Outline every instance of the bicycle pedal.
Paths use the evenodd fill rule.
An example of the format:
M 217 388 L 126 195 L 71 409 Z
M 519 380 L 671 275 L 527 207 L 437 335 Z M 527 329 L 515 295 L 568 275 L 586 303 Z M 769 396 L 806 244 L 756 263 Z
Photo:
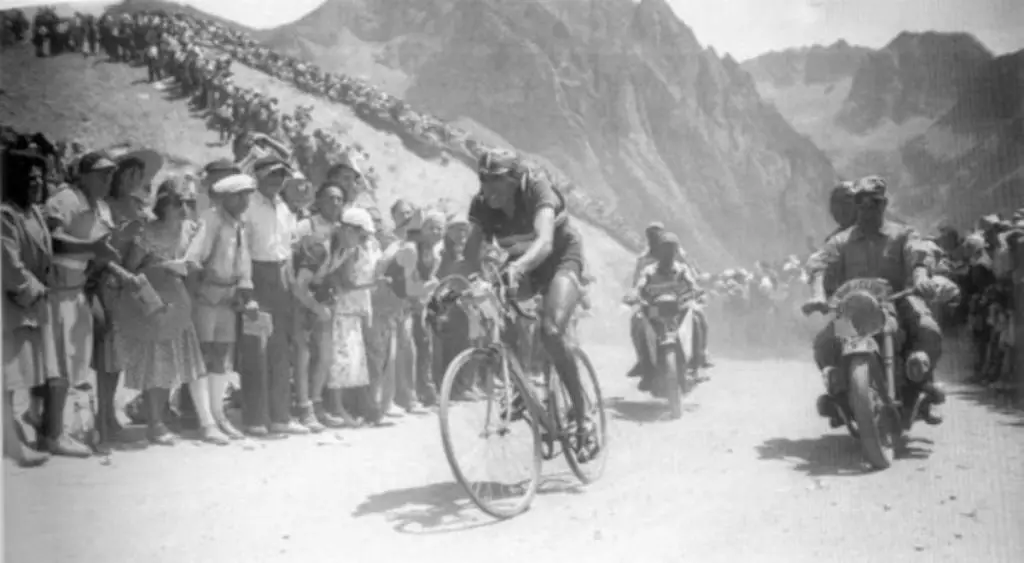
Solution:
M 546 461 L 550 461 L 559 455 L 561 451 L 557 449 L 556 445 L 558 442 L 552 439 L 546 434 L 541 434 L 542 444 L 542 458 Z

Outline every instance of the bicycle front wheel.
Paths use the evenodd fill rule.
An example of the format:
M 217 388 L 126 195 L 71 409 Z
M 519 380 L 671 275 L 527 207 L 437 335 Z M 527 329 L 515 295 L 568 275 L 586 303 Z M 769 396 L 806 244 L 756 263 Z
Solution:
M 495 518 L 509 518 L 526 511 L 536 494 L 541 476 L 542 449 L 538 423 L 524 414 L 520 406 L 522 399 L 512 401 L 519 393 L 511 375 L 503 372 L 501 353 L 485 349 L 471 348 L 460 353 L 447 368 L 442 384 L 439 414 L 444 451 L 454 476 L 481 510 Z M 474 388 L 481 392 L 466 400 Z

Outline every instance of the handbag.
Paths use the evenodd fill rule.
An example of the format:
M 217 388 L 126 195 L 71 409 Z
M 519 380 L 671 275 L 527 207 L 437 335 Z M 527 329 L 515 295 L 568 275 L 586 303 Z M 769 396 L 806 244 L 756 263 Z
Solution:
M 118 326 L 118 332 L 126 337 L 150 342 L 167 340 L 178 337 L 191 321 L 191 299 L 183 280 L 174 274 L 156 267 L 159 260 L 156 255 L 145 253 L 138 262 L 136 270 L 139 274 L 140 284 L 135 288 L 127 288 L 111 277 L 104 289 L 104 301 L 110 304 L 109 310 Z M 146 251 L 137 245 L 132 250 L 140 253 Z M 168 296 L 168 302 L 162 296 Z

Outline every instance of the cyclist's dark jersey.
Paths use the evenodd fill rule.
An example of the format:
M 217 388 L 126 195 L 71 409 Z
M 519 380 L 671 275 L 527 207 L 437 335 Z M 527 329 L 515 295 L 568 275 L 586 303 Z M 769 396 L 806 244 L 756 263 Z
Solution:
M 530 282 L 537 292 L 543 292 L 558 270 L 568 269 L 580 277 L 583 267 L 582 237 L 570 223 L 564 198 L 554 185 L 548 173 L 541 169 L 531 169 L 521 177 L 520 187 L 515 196 L 515 212 L 513 217 L 508 217 L 502 210 L 490 208 L 485 202 L 481 193 L 474 197 L 469 208 L 469 220 L 480 228 L 486 239 L 492 238 L 514 258 L 525 252 L 534 238 L 534 218 L 539 210 L 546 207 L 553 208 L 556 217 L 552 254 L 530 274 Z

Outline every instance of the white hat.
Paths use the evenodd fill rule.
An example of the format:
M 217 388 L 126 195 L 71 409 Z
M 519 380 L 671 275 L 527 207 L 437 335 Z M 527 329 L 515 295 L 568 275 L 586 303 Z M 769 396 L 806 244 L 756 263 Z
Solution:
M 256 182 L 250 175 L 244 174 L 235 174 L 217 181 L 211 188 L 211 193 L 216 194 L 232 194 L 256 190 Z
M 342 212 L 341 223 L 343 224 L 359 228 L 368 233 L 372 234 L 376 231 L 373 219 L 370 213 L 363 208 L 355 207 L 349 207 Z

